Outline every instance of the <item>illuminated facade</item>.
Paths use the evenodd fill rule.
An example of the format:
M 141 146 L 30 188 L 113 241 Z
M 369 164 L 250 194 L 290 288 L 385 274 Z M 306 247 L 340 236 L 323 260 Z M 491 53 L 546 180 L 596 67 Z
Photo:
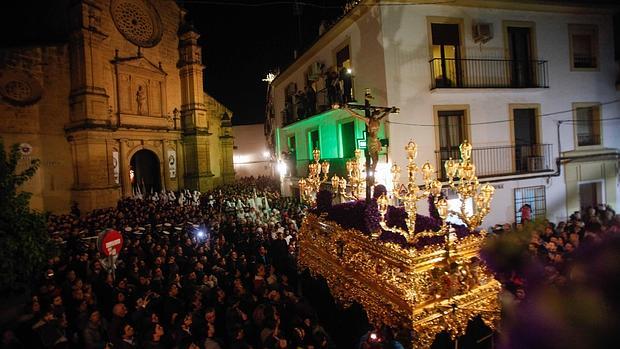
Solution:
M 234 179 L 231 111 L 203 91 L 202 49 L 197 42 L 199 36 L 190 24 L 184 22 L 185 12 L 173 1 L 129 0 L 87 0 L 81 1 L 59 1 L 58 6 L 67 8 L 57 20 L 70 25 L 64 34 L 66 42 L 41 46 L 29 46 L 6 49 L 1 52 L 2 68 L 0 72 L 0 135 L 6 145 L 23 144 L 24 164 L 31 158 L 41 159 L 41 167 L 34 178 L 22 188 L 33 193 L 32 206 L 37 209 L 58 212 L 67 212 L 72 201 L 76 201 L 83 211 L 115 205 L 119 198 L 153 190 L 206 189 Z
M 311 158 L 312 142 L 318 139 L 322 157 L 337 165 L 351 157 L 348 122 L 346 109 L 332 109 L 337 104 L 342 107 L 351 98 L 362 104 L 366 88 L 373 93 L 372 105 L 400 107 L 400 113 L 389 117 L 381 135 L 383 168 L 389 168 L 392 162 L 407 163 L 402 145 L 413 139 L 418 143 L 421 161 L 431 161 L 445 184 L 444 162 L 457 156 L 459 144 L 467 139 L 473 146 L 472 155 L 482 182 L 491 182 L 495 188 L 495 200 L 506 204 L 487 216 L 482 226 L 520 220 L 520 208 L 525 204 L 532 206 L 534 217 L 546 217 L 553 221 L 564 220 L 573 212 L 589 205 L 607 204 L 617 210 L 620 206 L 619 171 L 620 138 L 614 136 L 620 129 L 620 105 L 616 86 L 617 66 L 614 60 L 612 10 L 601 7 L 496 1 L 459 0 L 439 5 L 411 1 L 379 7 L 375 1 L 363 1 L 347 13 L 271 83 L 266 122 L 268 133 L 277 154 L 294 152 L 299 173 Z M 356 149 L 358 139 L 363 139 L 364 124 L 356 119 L 353 123 Z M 377 176 L 378 182 L 390 185 L 389 178 L 383 181 Z M 338 87 L 335 98 L 330 86 Z

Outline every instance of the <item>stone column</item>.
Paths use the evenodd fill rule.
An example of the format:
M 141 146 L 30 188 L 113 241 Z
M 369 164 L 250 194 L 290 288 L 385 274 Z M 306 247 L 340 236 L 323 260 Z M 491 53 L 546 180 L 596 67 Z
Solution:
M 129 172 L 131 159 L 129 157 L 127 146 L 127 139 L 120 139 L 120 152 L 119 156 L 120 166 L 120 178 L 122 189 L 122 197 L 129 197 L 133 195 L 130 177 Z

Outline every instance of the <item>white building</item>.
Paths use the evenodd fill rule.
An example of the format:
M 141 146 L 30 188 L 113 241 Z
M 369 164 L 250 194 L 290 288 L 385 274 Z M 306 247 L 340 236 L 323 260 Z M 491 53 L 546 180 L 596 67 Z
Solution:
M 572 212 L 594 204 L 607 204 L 618 211 L 620 207 L 619 160 L 620 150 L 620 94 L 617 88 L 618 68 L 614 60 L 613 15 L 617 8 L 569 5 L 547 2 L 459 0 L 432 4 L 427 1 L 362 1 L 345 15 L 272 82 L 267 117 L 277 154 L 293 149 L 298 171 L 305 171 L 311 149 L 319 146 L 323 157 L 336 164 L 337 171 L 363 139 L 364 123 L 341 109 L 331 109 L 325 87 L 329 70 L 351 72 L 351 97 L 363 105 L 365 89 L 371 89 L 373 105 L 400 107 L 400 114 L 391 114 L 380 136 L 384 138 L 382 175 L 392 162 L 406 166 L 404 146 L 412 138 L 419 146 L 418 165 L 427 160 L 440 170 L 448 157 L 458 158 L 458 144 L 467 138 L 474 146 L 473 155 L 481 182 L 491 182 L 496 188 L 492 209 L 483 226 L 519 220 L 518 210 L 526 202 L 532 206 L 534 216 L 544 216 L 556 222 L 567 218 Z M 301 104 L 295 93 L 309 84 L 317 92 L 315 107 Z
M 236 177 L 263 176 L 273 176 L 273 169 L 272 154 L 268 148 L 264 134 L 264 124 L 255 124 L 251 125 L 232 126 L 234 139 L 233 156 L 233 163 Z

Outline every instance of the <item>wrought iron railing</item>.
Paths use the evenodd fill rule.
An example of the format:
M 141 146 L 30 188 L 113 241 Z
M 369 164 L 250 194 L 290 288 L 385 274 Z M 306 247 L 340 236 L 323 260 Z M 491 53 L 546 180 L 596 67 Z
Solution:
M 579 133 L 577 134 L 578 144 L 579 146 L 583 146 L 600 145 L 600 135 L 595 134 L 591 133 Z
M 489 177 L 553 171 L 552 148 L 552 144 L 532 144 L 528 145 L 516 145 L 473 148 L 472 153 L 472 158 L 476 168 L 476 172 L 479 177 Z M 449 159 L 459 159 L 460 152 L 458 147 L 447 147 L 436 151 L 436 163 L 439 169 L 439 175 L 442 179 L 446 179 L 444 165 L 445 161 Z
M 431 73 L 431 89 L 440 88 L 548 88 L 548 82 L 547 61 L 537 60 L 513 60 L 491 59 L 448 59 L 434 58 L 429 61 Z

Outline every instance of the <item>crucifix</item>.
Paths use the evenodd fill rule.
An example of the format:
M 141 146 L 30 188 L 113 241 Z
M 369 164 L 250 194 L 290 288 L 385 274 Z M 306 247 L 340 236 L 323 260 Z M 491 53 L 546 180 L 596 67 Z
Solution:
M 383 107 L 371 105 L 370 100 L 374 98 L 371 94 L 368 88 L 365 90 L 364 105 L 351 103 L 347 103 L 347 111 L 353 116 L 361 120 L 366 124 L 367 142 L 367 148 L 365 153 L 366 161 L 366 202 L 368 203 L 371 198 L 370 189 L 374 182 L 375 170 L 377 166 L 379 154 L 382 146 L 378 136 L 381 120 L 392 113 L 399 113 L 399 108 L 393 107 Z M 364 116 L 358 114 L 350 109 L 359 109 L 364 110 Z

